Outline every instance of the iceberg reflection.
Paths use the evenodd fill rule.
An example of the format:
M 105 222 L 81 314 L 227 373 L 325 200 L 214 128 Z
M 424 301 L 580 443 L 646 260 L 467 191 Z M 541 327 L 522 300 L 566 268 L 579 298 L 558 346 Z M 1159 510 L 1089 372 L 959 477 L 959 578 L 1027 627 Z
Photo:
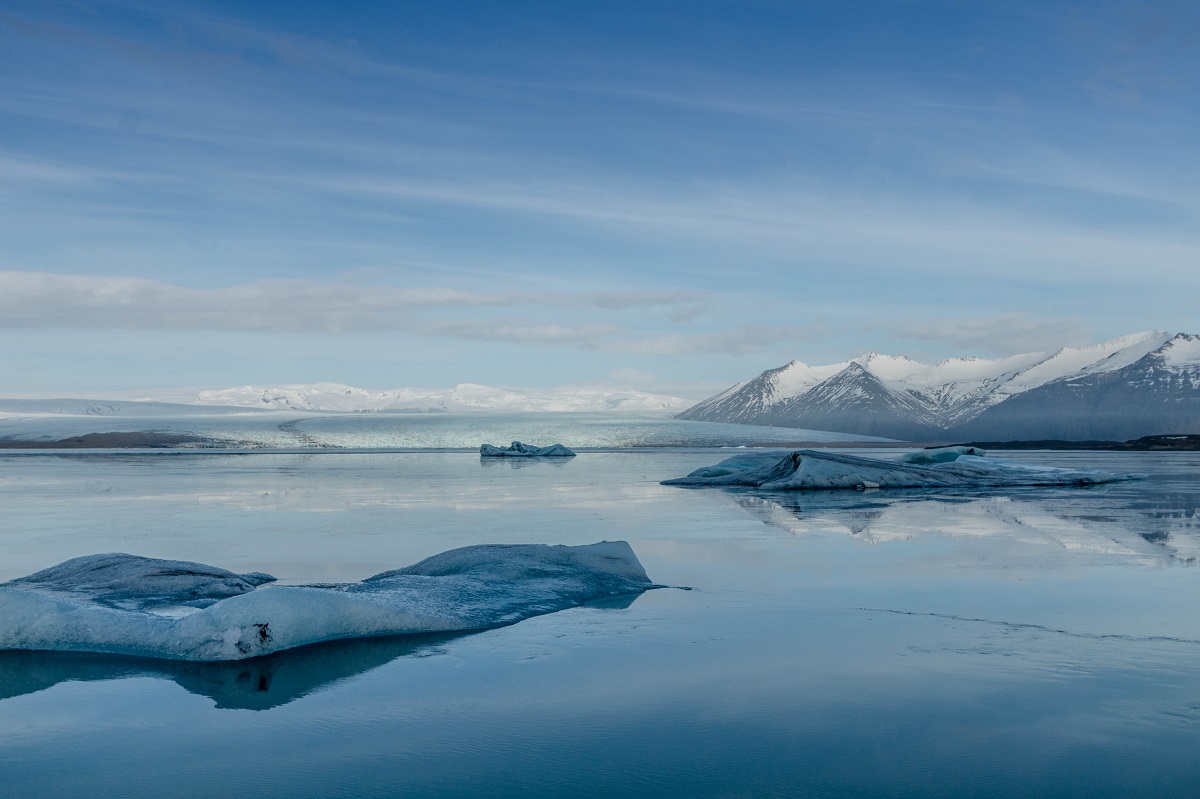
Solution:
M 415 634 L 338 640 L 310 645 L 247 660 L 211 662 L 178 661 L 96 653 L 19 650 L 0 651 L 0 700 L 43 691 L 65 682 L 89 682 L 148 677 L 172 681 L 190 693 L 211 699 L 218 709 L 270 710 L 368 673 L 398 659 L 434 657 L 445 653 L 447 644 L 479 634 L 483 631 Z M 638 598 L 637 594 L 592 601 L 583 606 L 594 610 L 617 610 L 630 607 Z
M 964 538 L 999 536 L 1030 543 L 1053 545 L 1067 551 L 1125 556 L 1178 564 L 1194 564 L 1200 557 L 1200 492 L 1155 487 L 1152 483 L 1139 482 L 1136 489 L 1118 485 L 1086 487 L 1067 492 L 1037 488 L 979 491 L 969 494 L 930 489 L 853 492 L 768 492 L 751 489 L 728 489 L 736 504 L 762 517 L 764 521 L 798 535 L 820 532 L 841 532 L 874 543 L 907 540 L 930 535 Z
M 192 694 L 210 697 L 218 708 L 264 710 L 281 706 L 334 684 L 373 670 L 401 657 L 425 657 L 440 654 L 442 644 L 474 633 L 393 636 L 367 639 L 351 639 L 312 645 L 248 660 L 205 663 L 74 652 L 28 651 L 0 651 L 0 700 L 44 690 L 68 681 L 101 681 L 140 677 L 170 679 Z

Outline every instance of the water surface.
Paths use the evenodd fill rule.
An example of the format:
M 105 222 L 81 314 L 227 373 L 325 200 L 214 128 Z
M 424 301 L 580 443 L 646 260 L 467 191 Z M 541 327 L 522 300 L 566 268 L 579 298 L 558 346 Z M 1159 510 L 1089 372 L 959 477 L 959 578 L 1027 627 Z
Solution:
M 1200 596 L 1194 559 L 1200 554 L 1200 457 L 1186 453 L 1020 453 L 1016 458 L 1054 465 L 1149 473 L 1149 480 L 1092 487 L 988 492 L 759 492 L 668 488 L 657 483 L 725 457 L 712 448 L 593 451 L 563 462 L 492 462 L 461 452 L 213 455 L 0 454 L 0 579 L 10 579 L 79 554 L 114 551 L 202 561 L 241 572 L 263 570 L 291 583 L 354 580 L 468 543 L 630 541 L 654 581 L 694 590 L 656 589 L 629 603 L 579 608 L 476 634 L 343 642 L 239 664 L 178 664 L 84 655 L 0 653 L 0 795 L 199 796 L 235 791 L 257 796 L 799 796 L 834 797 L 1191 796 L 1200 773 L 1194 754 L 1200 744 Z

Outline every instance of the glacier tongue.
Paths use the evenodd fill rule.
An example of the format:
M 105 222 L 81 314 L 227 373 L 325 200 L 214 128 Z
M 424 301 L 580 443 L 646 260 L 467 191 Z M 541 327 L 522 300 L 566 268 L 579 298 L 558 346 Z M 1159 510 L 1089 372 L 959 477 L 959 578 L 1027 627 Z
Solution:
M 124 555 L 99 555 L 73 559 L 50 569 L 0 585 L 0 650 L 44 650 L 107 653 L 177 660 L 206 661 L 238 660 L 328 640 L 409 633 L 476 630 L 506 625 L 606 597 L 635 595 L 654 587 L 628 543 L 621 541 L 579 546 L 521 545 L 479 545 L 444 552 L 406 568 L 385 572 L 355 584 L 255 588 L 255 583 L 273 579 L 261 574 L 239 575 L 201 565 Z M 208 599 L 226 595 L 203 608 L 181 616 L 158 612 L 198 590 Z M 187 575 L 168 574 L 184 563 Z
M 971 488 L 1089 485 L 1138 478 L 1131 474 L 1120 475 L 1096 470 L 1076 470 L 1039 466 L 986 457 L 973 447 L 951 447 L 894 460 L 888 460 L 804 450 L 784 454 L 773 452 L 737 455 L 712 466 L 696 470 L 684 477 L 663 481 L 664 485 L 697 486 L 746 486 L 772 490 L 793 490 L 962 487 Z
M 466 412 L 491 410 L 500 412 L 571 411 L 593 412 L 670 410 L 684 407 L 689 403 L 681 398 L 615 387 L 595 386 L 566 386 L 552 389 L 508 388 L 462 383 L 450 388 L 427 388 L 405 387 L 382 390 L 370 390 L 338 383 L 323 382 L 314 384 L 263 385 L 201 390 L 196 396 L 185 392 L 171 392 L 167 394 L 172 400 L 203 405 L 283 410 L 348 412 L 381 411 L 418 412 Z

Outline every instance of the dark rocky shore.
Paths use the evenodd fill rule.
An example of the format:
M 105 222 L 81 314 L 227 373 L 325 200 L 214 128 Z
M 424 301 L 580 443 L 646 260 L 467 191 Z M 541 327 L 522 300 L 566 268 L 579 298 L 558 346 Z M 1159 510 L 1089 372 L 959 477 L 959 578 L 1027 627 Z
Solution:
M 1079 441 L 1045 440 L 988 442 L 971 442 L 967 445 L 985 449 L 1006 450 L 1032 450 L 1039 449 L 1062 450 L 1129 451 L 1193 451 L 1200 450 L 1200 435 L 1187 434 L 1185 435 L 1161 435 L 1147 436 L 1123 442 L 1111 441 Z
M 1200 451 L 1200 434 L 1175 434 L 1147 436 L 1127 441 L 1106 441 L 1102 440 L 1080 441 L 1058 440 L 1054 439 L 995 441 L 947 442 L 886 441 L 874 442 L 799 441 L 792 443 L 753 444 L 753 448 L 786 449 L 866 448 L 870 449 L 913 448 L 931 449 L 952 446 L 972 446 L 987 450 L 1060 450 L 1115 451 Z
M 10 440 L 0 439 L 0 449 L 82 449 L 105 448 L 158 448 L 189 447 L 216 447 L 226 445 L 222 442 L 193 435 L 146 432 L 104 432 L 86 434 L 53 441 Z

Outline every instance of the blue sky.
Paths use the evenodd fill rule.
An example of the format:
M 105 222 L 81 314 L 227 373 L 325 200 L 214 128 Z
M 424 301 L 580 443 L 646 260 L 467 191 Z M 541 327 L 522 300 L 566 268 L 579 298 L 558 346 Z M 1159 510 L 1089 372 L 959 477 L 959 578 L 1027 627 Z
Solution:
M 793 358 L 821 364 L 876 349 L 930 359 L 960 354 L 994 355 L 1087 343 L 1147 328 L 1200 332 L 1200 6 L 1193 2 L 449 2 L 432 3 L 0 3 L 0 393 L 74 394 L 155 387 L 334 381 L 369 387 L 482 383 L 530 387 L 605 382 L 698 397 Z

